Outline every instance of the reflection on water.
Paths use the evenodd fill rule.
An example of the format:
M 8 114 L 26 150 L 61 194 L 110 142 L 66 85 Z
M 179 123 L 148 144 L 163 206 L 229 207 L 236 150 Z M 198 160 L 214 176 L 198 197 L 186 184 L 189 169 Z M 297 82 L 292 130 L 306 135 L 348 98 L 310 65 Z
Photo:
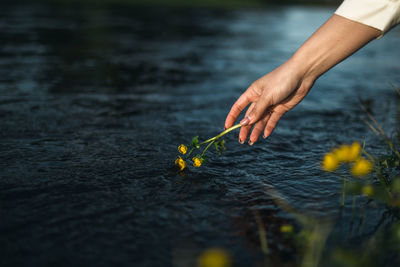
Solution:
M 337 144 L 366 138 L 372 152 L 379 152 L 380 147 L 361 119 L 362 115 L 357 98 L 373 99 L 372 108 L 378 118 L 389 131 L 397 124 L 391 110 L 393 91 L 384 83 L 399 81 L 399 30 L 394 30 L 337 67 L 320 80 L 305 101 L 286 116 L 272 136 L 251 147 L 238 144 L 235 133 L 227 137 L 228 151 L 203 168 L 188 171 L 183 179 L 172 170 L 177 145 L 189 141 L 192 136 L 210 137 L 221 131 L 225 116 L 236 97 L 255 79 L 282 63 L 334 10 L 325 8 L 211 9 L 177 9 L 163 8 L 62 6 L 40 5 L 3 5 L 0 9 L 0 117 L 0 165 L 1 215 L 2 265 L 87 265 L 94 261 L 106 265 L 116 264 L 144 266 L 181 266 L 185 254 L 189 263 L 205 247 L 218 246 L 228 248 L 238 266 L 260 263 L 262 258 L 253 211 L 258 210 L 266 228 L 271 248 L 277 256 L 275 261 L 293 261 L 288 252 L 292 247 L 280 235 L 277 229 L 292 218 L 273 202 L 265 188 L 274 188 L 294 206 L 307 213 L 319 216 L 338 217 L 341 180 L 319 171 L 319 162 L 323 154 Z M 339 226 L 336 231 L 345 235 L 349 225 Z M 344 210 L 341 216 L 350 216 L 351 210 Z

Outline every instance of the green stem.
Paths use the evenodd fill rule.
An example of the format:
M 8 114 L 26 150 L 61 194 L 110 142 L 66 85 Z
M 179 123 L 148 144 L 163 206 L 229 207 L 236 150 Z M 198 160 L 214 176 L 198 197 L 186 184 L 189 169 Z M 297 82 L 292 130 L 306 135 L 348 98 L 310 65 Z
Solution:
M 341 206 L 344 206 L 345 202 L 345 193 L 346 181 L 346 177 L 343 176 L 343 184 L 342 193 L 342 197 Z
M 385 191 L 387 194 L 388 199 L 386 199 L 387 204 L 389 204 L 389 200 L 392 200 L 393 198 L 393 197 L 390 191 L 389 187 L 389 183 L 386 178 L 382 173 L 380 168 L 376 168 L 377 176 L 378 179 L 385 190 Z
M 352 212 L 351 221 L 352 223 L 354 219 L 355 209 L 355 200 L 356 202 L 355 196 L 353 196 L 352 203 Z
M 213 141 L 209 143 L 203 151 L 201 155 L 201 157 L 203 157 L 205 153 L 208 149 L 215 141 L 214 139 Z
M 192 153 L 195 148 L 194 147 L 192 148 L 191 149 L 187 155 L 186 154 L 186 158 L 189 158 L 190 154 Z
M 361 221 L 360 225 L 361 223 L 360 227 L 360 231 L 361 233 L 365 222 L 365 216 L 364 209 L 361 203 L 359 203 L 360 215 L 360 223 Z
M 214 141 L 219 138 L 228 133 L 236 129 L 241 127 L 243 125 L 239 124 L 236 124 L 238 125 L 235 125 L 227 129 L 216 136 L 209 139 L 199 144 L 201 146 L 203 144 L 210 143 L 208 142 Z
M 375 161 L 373 157 L 367 152 L 366 152 L 364 148 L 362 148 L 362 153 L 363 153 L 368 157 L 372 164 L 375 164 Z
M 265 256 L 266 255 L 269 253 L 269 252 L 267 240 L 266 231 L 263 223 L 258 211 L 253 211 L 254 215 L 258 229 L 259 233 L 259 237 L 262 250 Z

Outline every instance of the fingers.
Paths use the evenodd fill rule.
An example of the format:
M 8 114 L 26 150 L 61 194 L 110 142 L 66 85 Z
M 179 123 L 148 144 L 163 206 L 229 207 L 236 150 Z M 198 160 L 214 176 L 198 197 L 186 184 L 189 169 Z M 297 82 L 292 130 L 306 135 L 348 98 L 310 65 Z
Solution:
M 242 126 L 240 130 L 239 137 L 239 143 L 243 144 L 246 140 L 248 136 L 252 126 L 250 125 L 246 125 L 248 126 Z M 256 104 L 252 103 L 247 110 L 245 116 L 246 117 L 254 107 L 254 105 Z
M 259 138 L 259 137 L 265 128 L 270 118 L 270 114 L 267 114 L 264 118 L 256 123 L 255 124 L 253 128 L 252 132 L 249 139 L 249 145 L 253 145 Z
M 250 132 L 252 126 L 250 125 L 246 126 L 242 126 L 240 130 L 239 137 L 239 143 L 243 145 L 246 140 Z
M 271 135 L 276 126 L 277 126 L 278 122 L 280 119 L 284 114 L 284 112 L 272 112 L 272 113 L 266 125 L 264 132 L 264 138 L 266 138 Z
M 261 119 L 262 119 L 266 112 L 269 107 L 272 106 L 272 99 L 271 97 L 262 95 L 259 100 L 260 101 L 257 101 L 254 107 L 248 115 L 241 122 L 242 125 L 250 125 L 255 123 Z
M 228 115 L 227 116 L 225 123 L 225 129 L 226 129 L 232 126 L 235 122 L 237 118 L 240 114 L 250 102 L 250 100 L 247 95 L 247 92 L 244 92 L 234 104 L 231 109 Z
M 270 113 L 266 113 L 262 119 L 255 123 L 249 139 L 249 145 L 253 145 L 256 141 L 257 142 L 262 132 L 264 131 L 264 133 L 263 137 L 266 138 L 271 135 L 273 131 L 277 125 L 281 117 L 283 116 L 285 112 L 274 112 Z M 249 134 L 251 129 L 251 125 L 246 125 L 248 126 L 242 126 L 239 136 L 239 141 L 242 145 L 243 144 L 247 138 Z M 251 108 L 250 106 L 247 113 L 251 113 Z
M 250 136 L 249 144 L 252 145 L 259 139 L 259 137 L 265 128 L 270 116 L 270 113 L 266 113 L 261 120 L 254 124 L 251 135 Z M 246 126 L 242 126 L 241 129 L 239 136 L 239 141 L 242 145 L 248 137 L 251 130 L 252 125 L 248 125 Z M 245 116 L 247 116 L 251 113 L 253 109 L 256 104 L 252 103 L 248 109 Z

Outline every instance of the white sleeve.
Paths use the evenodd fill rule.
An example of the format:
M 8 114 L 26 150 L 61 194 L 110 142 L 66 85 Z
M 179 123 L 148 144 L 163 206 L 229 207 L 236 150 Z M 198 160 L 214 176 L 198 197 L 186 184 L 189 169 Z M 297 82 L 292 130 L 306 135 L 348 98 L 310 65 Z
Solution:
M 393 27 L 400 23 L 400 0 L 345 0 L 339 7 L 336 11 L 335 14 L 339 15 L 346 18 L 350 19 L 372 27 L 382 31 L 382 35 L 388 31 Z

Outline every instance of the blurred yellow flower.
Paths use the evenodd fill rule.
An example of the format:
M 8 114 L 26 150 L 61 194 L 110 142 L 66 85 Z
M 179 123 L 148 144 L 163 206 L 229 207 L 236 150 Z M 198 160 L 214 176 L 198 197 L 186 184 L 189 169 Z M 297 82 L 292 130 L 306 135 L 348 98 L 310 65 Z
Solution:
M 339 162 L 345 162 L 349 161 L 350 150 L 351 150 L 349 146 L 347 145 L 342 145 L 338 148 L 334 149 L 332 153 L 334 154 Z
M 179 167 L 181 171 L 186 168 L 186 163 L 179 155 L 178 157 L 175 161 L 175 165 L 177 165 Z
M 198 158 L 199 157 L 195 157 L 191 160 L 193 160 L 193 166 L 196 167 L 200 167 L 202 164 L 202 159 Z
M 373 165 L 372 164 L 371 162 L 363 158 L 359 158 L 354 164 L 351 169 L 351 174 L 355 176 L 363 176 L 369 174 L 372 170 Z
M 187 147 L 183 144 L 182 144 L 178 147 L 178 151 L 183 154 L 186 154 L 187 152 Z
M 363 195 L 368 196 L 372 196 L 374 191 L 372 186 L 371 185 L 367 185 L 363 187 L 362 190 Z
M 357 160 L 358 159 L 360 155 L 361 147 L 360 143 L 356 142 L 352 142 L 354 143 L 349 147 L 349 150 L 347 160 L 348 162 L 352 162 Z
M 197 262 L 197 266 L 200 267 L 230 267 L 231 265 L 231 258 L 229 254 L 226 250 L 219 248 L 211 248 L 206 250 L 198 257 Z
M 289 224 L 285 224 L 280 227 L 280 231 L 283 233 L 292 233 L 293 231 L 293 226 Z
M 336 158 L 336 154 L 332 153 L 328 153 L 324 156 L 322 164 L 322 168 L 326 171 L 332 171 L 336 170 L 339 166 L 339 161 L 337 157 Z

